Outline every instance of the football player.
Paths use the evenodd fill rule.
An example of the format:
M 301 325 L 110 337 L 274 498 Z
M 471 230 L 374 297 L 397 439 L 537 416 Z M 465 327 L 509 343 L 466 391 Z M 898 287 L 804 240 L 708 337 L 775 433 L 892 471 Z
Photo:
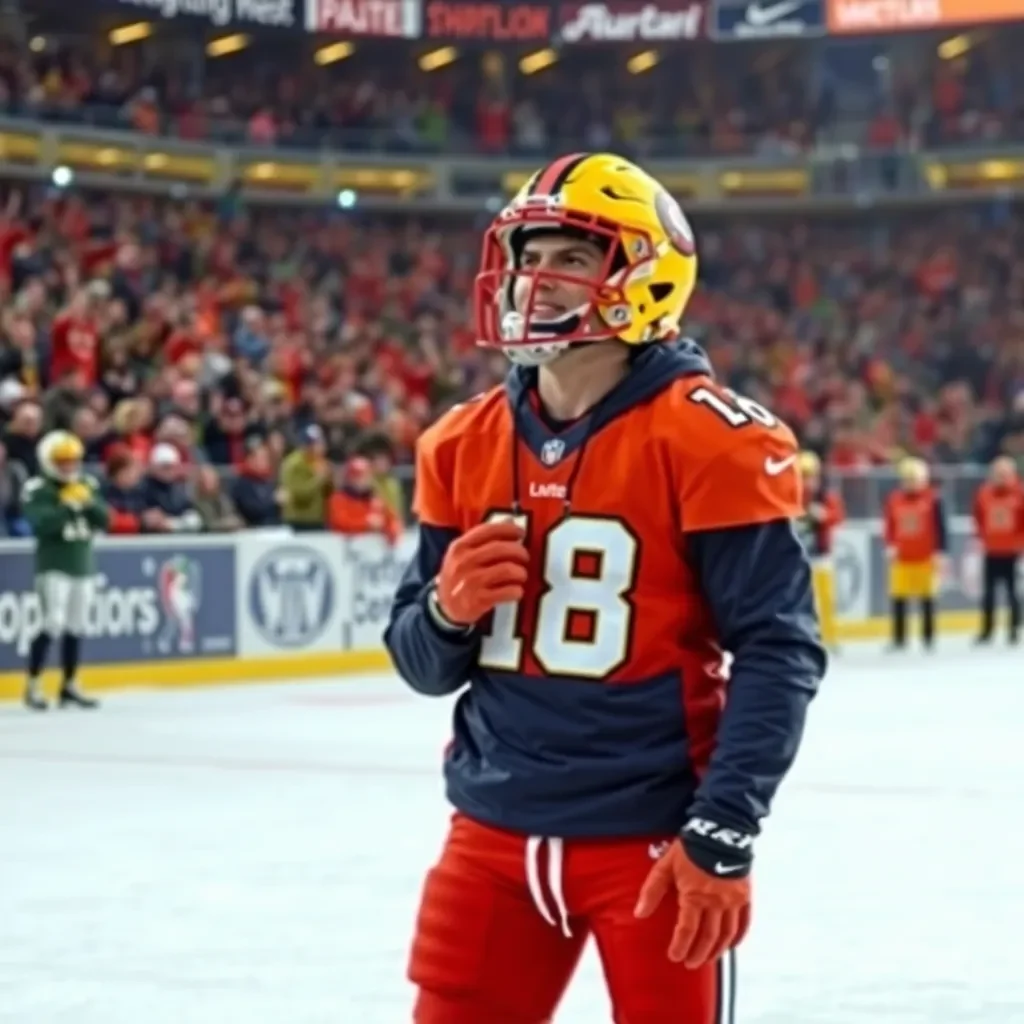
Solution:
M 1006 455 L 997 457 L 991 464 L 989 478 L 977 491 L 973 506 L 974 529 L 984 553 L 981 605 L 981 630 L 976 642 L 984 645 L 991 640 L 995 622 L 997 590 L 1005 587 L 1009 616 L 1008 623 L 1010 644 L 1019 643 L 1022 612 L 1018 583 L 1018 566 L 1024 546 L 1024 490 L 1013 459 Z
M 832 555 L 834 531 L 845 519 L 845 510 L 839 493 L 829 487 L 822 470 L 821 460 L 814 451 L 802 451 L 798 461 L 803 480 L 805 508 L 797 526 L 812 562 L 815 595 L 823 642 L 834 653 L 838 641 L 835 604 L 834 571 Z
M 486 232 L 475 290 L 476 326 L 480 343 L 504 351 L 514 364 L 504 385 L 452 410 L 425 433 L 418 447 L 415 504 L 420 523 L 418 551 L 396 594 L 385 640 L 400 674 L 417 692 L 438 697 L 460 691 L 445 767 L 448 795 L 456 810 L 443 851 L 426 878 L 410 961 L 418 1024 L 539 1024 L 552 1018 L 589 935 L 596 941 L 618 1023 L 733 1021 L 733 951 L 749 925 L 754 842 L 777 788 L 797 753 L 807 708 L 826 667 L 814 607 L 810 565 L 792 523 L 803 512 L 795 442 L 789 430 L 766 409 L 717 385 L 703 351 L 677 334 L 698 271 L 693 234 L 676 201 L 647 173 L 617 155 L 577 154 L 558 159 L 535 175 Z
M 76 679 L 81 646 L 94 593 L 95 560 L 93 548 L 94 536 L 107 530 L 109 509 L 99 495 L 99 482 L 81 471 L 85 448 L 79 438 L 66 431 L 54 431 L 44 436 L 36 451 L 41 474 L 27 481 L 23 490 L 24 513 L 33 531 L 35 547 L 35 587 L 41 603 L 42 627 L 30 646 L 24 703 L 37 712 L 48 708 L 40 683 L 51 641 L 60 637 L 62 676 L 58 705 L 94 709 L 99 703 L 80 689 Z
M 884 506 L 884 539 L 889 565 L 889 587 L 891 607 L 891 651 L 899 651 L 905 647 L 909 601 L 919 601 L 922 617 L 922 640 L 926 649 L 933 648 L 935 637 L 936 603 L 943 563 L 948 547 L 948 534 L 944 504 L 938 491 L 931 486 L 929 466 L 921 458 L 909 457 L 902 460 L 897 468 L 902 485 L 888 497 Z

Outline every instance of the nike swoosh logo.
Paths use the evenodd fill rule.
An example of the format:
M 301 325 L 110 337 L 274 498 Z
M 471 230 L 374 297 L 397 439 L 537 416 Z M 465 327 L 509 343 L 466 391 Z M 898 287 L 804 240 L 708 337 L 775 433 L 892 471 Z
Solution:
M 769 457 L 765 459 L 764 467 L 769 476 L 775 476 L 779 475 L 794 464 L 796 460 L 796 456 L 792 455 L 784 459 L 779 460 Z
M 763 7 L 757 4 L 750 4 L 747 9 L 746 18 L 751 25 L 760 27 L 770 25 L 797 11 L 802 5 L 802 0 L 785 0 L 770 7 Z
M 715 868 L 715 872 L 719 875 L 733 873 L 743 869 L 744 865 L 726 865 L 716 861 Z

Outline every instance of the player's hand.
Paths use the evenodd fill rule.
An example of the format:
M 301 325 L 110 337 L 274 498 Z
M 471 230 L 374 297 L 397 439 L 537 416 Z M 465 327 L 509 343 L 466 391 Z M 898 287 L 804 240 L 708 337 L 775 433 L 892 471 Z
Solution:
M 738 945 L 745 935 L 750 921 L 751 886 L 749 877 L 740 878 L 714 875 L 700 867 L 690 858 L 682 842 L 677 839 L 651 869 L 641 891 L 635 911 L 637 918 L 649 918 L 668 895 L 674 894 L 678 907 L 676 924 L 668 950 L 668 958 L 693 970 L 717 960 L 729 949 Z
M 62 503 L 75 507 L 79 507 L 88 503 L 92 496 L 91 488 L 84 481 L 74 481 L 66 484 L 61 488 L 59 496 Z
M 437 579 L 436 602 L 444 617 L 454 625 L 468 627 L 475 624 L 501 603 L 518 601 L 522 598 L 528 574 L 529 554 L 524 544 L 524 533 L 521 527 L 508 521 L 479 524 L 456 539 L 447 550 Z

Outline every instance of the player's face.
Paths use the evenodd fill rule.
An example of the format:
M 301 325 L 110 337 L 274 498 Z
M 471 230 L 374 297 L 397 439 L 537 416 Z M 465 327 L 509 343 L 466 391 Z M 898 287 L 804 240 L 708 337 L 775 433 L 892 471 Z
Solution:
M 597 283 L 604 268 L 604 254 L 598 246 L 590 242 L 554 235 L 530 239 L 525 243 L 521 259 L 522 270 L 571 276 L 575 281 L 543 274 L 538 277 L 528 274 L 517 277 L 513 292 L 514 305 L 518 312 L 529 315 L 531 319 L 554 320 L 590 304 L 593 297 L 593 286 Z M 531 292 L 536 282 L 536 290 L 531 299 Z
M 1013 482 L 1016 475 L 1015 465 L 1010 459 L 996 459 L 992 466 L 992 479 L 995 484 L 1002 486 L 1006 486 Z
M 61 480 L 75 481 L 81 473 L 81 460 L 74 458 L 53 459 L 53 464 Z

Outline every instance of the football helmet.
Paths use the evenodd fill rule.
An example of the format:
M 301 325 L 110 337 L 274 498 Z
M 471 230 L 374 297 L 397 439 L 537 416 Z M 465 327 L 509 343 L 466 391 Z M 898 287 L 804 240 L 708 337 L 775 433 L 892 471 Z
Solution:
M 37 459 L 44 474 L 52 479 L 66 483 L 78 480 L 81 475 L 85 451 L 83 443 L 78 437 L 68 431 L 58 430 L 47 433 L 37 445 Z
M 913 490 L 920 490 L 927 486 L 930 480 L 930 473 L 928 465 L 924 460 L 914 457 L 904 457 L 898 465 L 898 474 L 904 486 Z
M 804 477 L 818 477 L 821 473 L 821 461 L 819 456 L 814 452 L 810 450 L 804 450 L 799 453 L 798 462 L 799 470 Z
M 697 260 L 694 235 L 678 203 L 655 179 L 629 161 L 610 153 L 564 155 L 536 173 L 495 219 L 484 236 L 480 271 L 475 279 L 474 312 L 478 343 L 502 349 L 516 363 L 533 366 L 549 362 L 571 345 L 611 339 L 634 345 L 675 337 L 696 282 Z M 533 234 L 556 234 L 585 240 L 599 246 L 604 260 L 599 274 L 584 276 L 522 266 L 524 245 Z M 540 287 L 547 281 L 582 286 L 588 298 L 578 307 L 548 319 L 537 314 Z M 529 288 L 516 288 L 517 280 L 529 278 Z

